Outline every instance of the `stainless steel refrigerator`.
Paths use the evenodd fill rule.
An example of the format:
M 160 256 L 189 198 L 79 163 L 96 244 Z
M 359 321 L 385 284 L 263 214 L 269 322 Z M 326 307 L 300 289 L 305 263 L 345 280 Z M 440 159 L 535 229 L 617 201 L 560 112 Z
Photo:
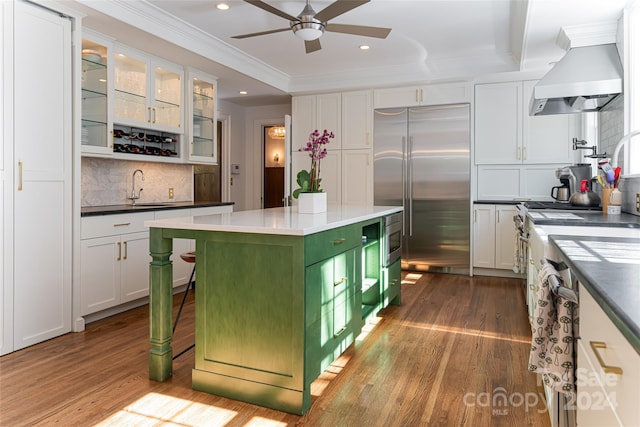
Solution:
M 468 274 L 470 265 L 470 104 L 456 104 L 439 106 L 384 109 L 376 110 L 374 124 L 374 204 L 379 205 L 400 205 L 404 207 L 403 228 L 402 269 Z

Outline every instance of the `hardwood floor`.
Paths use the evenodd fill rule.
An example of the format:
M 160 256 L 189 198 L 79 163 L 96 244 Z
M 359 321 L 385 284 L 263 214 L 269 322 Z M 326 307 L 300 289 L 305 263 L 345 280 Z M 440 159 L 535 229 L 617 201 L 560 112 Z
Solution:
M 148 335 L 148 310 L 143 307 L 90 324 L 84 332 L 68 334 L 0 358 L 0 426 L 48 425 L 75 426 L 169 425 L 178 426 L 459 426 L 549 426 L 549 421 L 535 375 L 526 370 L 530 337 L 520 280 L 452 275 L 403 273 L 403 305 L 389 307 L 381 313 L 377 325 L 368 329 L 368 334 L 353 345 L 312 385 L 312 408 L 302 417 L 191 390 L 192 349 L 174 361 L 174 376 L 162 384 L 147 379 Z M 174 354 L 189 346 L 193 339 L 193 296 L 183 312 L 174 343 Z M 174 301 L 174 308 L 180 303 L 179 294 Z

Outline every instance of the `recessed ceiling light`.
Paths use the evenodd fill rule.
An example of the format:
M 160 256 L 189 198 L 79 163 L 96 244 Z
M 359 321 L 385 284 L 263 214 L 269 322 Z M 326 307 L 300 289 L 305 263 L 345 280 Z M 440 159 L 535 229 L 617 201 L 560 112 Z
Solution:
M 227 10 L 229 9 L 229 5 L 226 3 L 218 3 L 216 6 L 217 9 L 222 10 Z
M 243 90 L 238 92 L 240 93 L 238 94 L 245 95 L 249 92 Z
M 370 48 L 370 46 L 366 45 L 360 45 L 359 48 L 361 50 L 369 50 Z

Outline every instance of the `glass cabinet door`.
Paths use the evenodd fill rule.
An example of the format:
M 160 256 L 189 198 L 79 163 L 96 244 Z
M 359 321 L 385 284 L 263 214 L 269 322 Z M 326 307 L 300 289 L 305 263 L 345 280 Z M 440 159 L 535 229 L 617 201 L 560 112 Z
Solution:
M 152 124 L 172 128 L 181 128 L 181 114 L 182 78 L 181 74 L 156 66 L 154 76 L 155 81 L 154 92 L 155 99 L 150 111 Z
M 108 74 L 107 70 L 108 50 L 106 46 L 89 40 L 82 40 L 82 68 L 81 83 L 82 95 L 81 118 L 81 143 L 83 152 L 108 152 L 111 142 L 108 133 L 109 124 L 108 115 L 108 100 L 107 91 Z
M 191 76 L 192 99 L 191 112 L 191 127 L 190 131 L 191 139 L 191 145 L 190 156 L 191 160 L 201 161 L 208 163 L 217 163 L 216 124 L 216 105 L 215 100 L 216 84 L 215 79 L 206 79 Z
M 122 53 L 115 54 L 114 111 L 115 121 L 124 124 L 149 124 L 151 120 L 150 107 L 147 107 L 147 62 L 133 58 Z

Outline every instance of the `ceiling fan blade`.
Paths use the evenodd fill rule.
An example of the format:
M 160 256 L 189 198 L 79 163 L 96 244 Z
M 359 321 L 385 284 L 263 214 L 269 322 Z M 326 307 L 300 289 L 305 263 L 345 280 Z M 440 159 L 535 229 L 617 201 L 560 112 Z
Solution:
M 230 37 L 236 39 L 241 39 L 270 34 L 287 31 L 290 31 L 290 28 L 280 28 L 282 29 L 278 29 L 265 31 L 253 33 L 234 36 Z
M 375 27 L 355 25 L 339 24 L 327 24 L 325 30 L 331 32 L 343 33 L 348 34 L 385 39 L 392 30 L 389 28 Z
M 370 1 L 371 0 L 337 0 L 328 6 L 324 9 L 317 13 L 314 18 L 322 22 L 326 22 L 357 7 L 358 7 Z
M 317 39 L 309 41 L 305 41 L 305 50 L 307 54 L 320 50 L 321 48 L 320 40 L 318 39 Z
M 243 0 L 246 2 L 273 14 L 274 14 L 290 21 L 298 21 L 299 19 L 280 10 L 260 0 Z

